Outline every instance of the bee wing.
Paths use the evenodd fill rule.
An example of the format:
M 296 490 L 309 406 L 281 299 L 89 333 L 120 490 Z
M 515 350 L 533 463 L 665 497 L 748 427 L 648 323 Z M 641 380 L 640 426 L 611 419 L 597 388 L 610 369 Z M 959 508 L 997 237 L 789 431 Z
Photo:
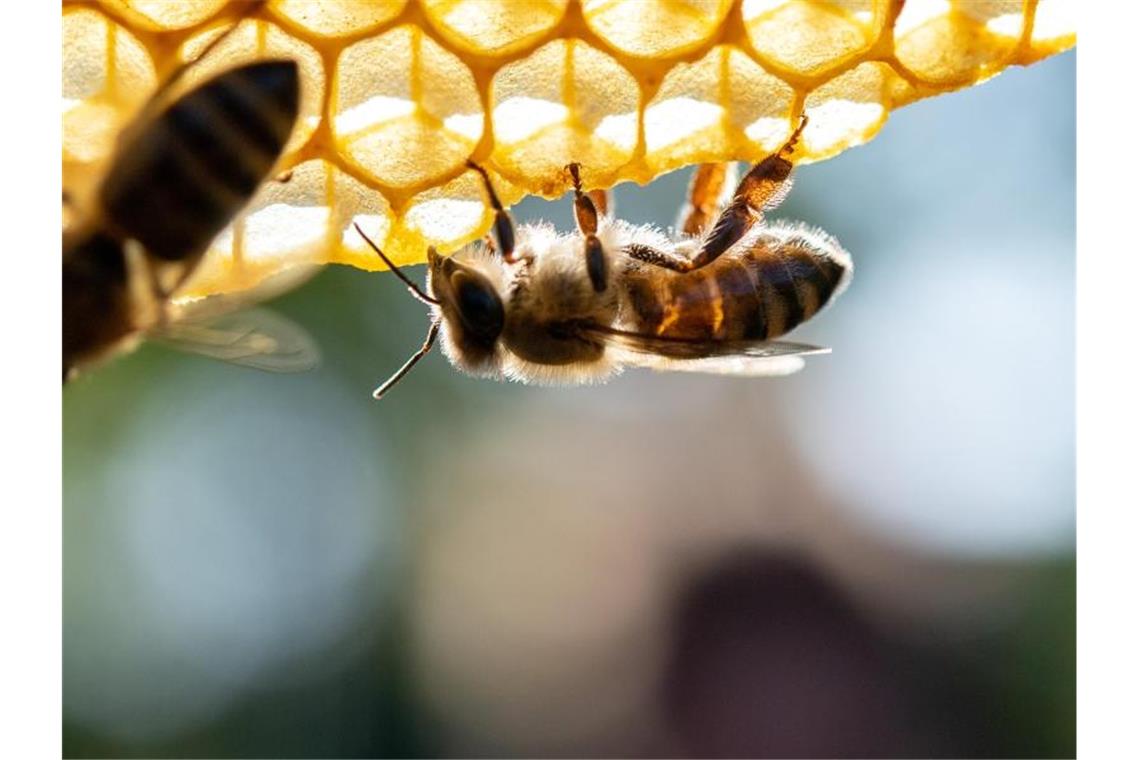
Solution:
M 804 368 L 805 364 L 802 355 L 790 354 L 765 357 L 755 357 L 743 355 L 710 357 L 690 359 L 677 359 L 648 355 L 637 355 L 625 362 L 627 365 L 643 367 L 660 371 L 684 372 L 761 377 L 775 377 L 793 374 Z
M 259 308 L 227 314 L 181 320 L 151 332 L 148 338 L 178 350 L 242 366 L 273 372 L 300 372 L 314 368 L 320 362 L 320 351 L 315 341 L 306 330 L 290 320 L 270 310 Z
M 624 364 L 662 370 L 757 376 L 781 376 L 791 374 L 804 368 L 804 356 L 829 353 L 830 349 L 807 344 L 783 341 L 724 341 L 679 339 L 625 331 L 598 325 L 589 325 L 581 328 L 585 335 L 617 350 Z
M 264 303 L 295 289 L 307 282 L 323 269 L 322 265 L 303 263 L 286 267 L 264 278 L 255 286 L 242 290 L 197 298 L 187 298 L 176 295 L 172 297 L 173 308 L 179 320 L 200 320 L 209 317 L 251 308 L 257 304 Z

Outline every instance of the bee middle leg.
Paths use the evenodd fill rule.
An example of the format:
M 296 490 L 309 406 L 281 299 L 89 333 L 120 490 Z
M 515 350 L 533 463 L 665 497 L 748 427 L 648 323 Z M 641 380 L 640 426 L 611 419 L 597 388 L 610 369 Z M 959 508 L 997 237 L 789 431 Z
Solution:
M 689 187 L 688 196 L 679 216 L 677 228 L 686 235 L 693 237 L 701 236 L 708 228 L 722 208 L 725 189 L 730 182 L 735 182 L 734 162 L 700 164 L 694 173 Z
M 801 123 L 780 149 L 753 166 L 739 183 L 731 201 L 721 212 L 712 228 L 704 238 L 696 254 L 691 258 L 663 252 L 643 246 L 630 246 L 625 250 L 633 258 L 682 273 L 698 269 L 714 261 L 745 235 L 762 217 L 763 212 L 779 205 L 790 190 L 793 165 L 784 155 L 792 153 L 808 121 L 806 114 L 801 117 Z M 711 187 L 713 177 L 701 179 L 699 170 L 693 186 L 700 182 Z
M 586 192 L 586 196 L 592 201 L 599 215 L 604 216 L 612 216 L 614 207 L 614 204 L 612 191 L 603 189 L 597 189 Z
M 495 214 L 493 226 L 495 248 L 506 261 L 513 263 L 516 259 L 514 255 L 515 237 L 512 219 L 503 207 L 485 169 L 472 161 L 468 160 L 466 165 L 480 174 L 490 202 Z
M 585 249 L 587 272 L 595 292 L 601 293 L 606 289 L 608 277 L 606 258 L 600 241 L 597 235 L 599 214 L 595 201 L 596 192 L 586 193 L 582 192 L 578 163 L 572 163 L 567 168 L 573 180 L 575 197 L 574 208 L 575 218 L 579 231 L 585 239 Z M 600 195 L 604 203 L 603 214 L 609 205 L 608 195 L 604 192 Z

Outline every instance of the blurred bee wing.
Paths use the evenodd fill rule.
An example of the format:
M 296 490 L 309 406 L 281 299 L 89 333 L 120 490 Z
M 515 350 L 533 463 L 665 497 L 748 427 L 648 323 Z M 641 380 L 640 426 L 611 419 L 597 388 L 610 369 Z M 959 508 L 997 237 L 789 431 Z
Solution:
M 265 278 L 255 286 L 245 290 L 209 296 L 191 300 L 179 299 L 176 295 L 174 307 L 179 321 L 189 320 L 198 321 L 252 307 L 257 304 L 268 302 L 302 285 L 324 268 L 320 265 L 310 264 L 302 264 L 288 267 Z
M 274 372 L 302 372 L 316 367 L 320 360 L 320 351 L 315 341 L 306 330 L 290 320 L 267 309 L 249 309 L 240 312 L 178 321 L 149 333 L 148 338 L 177 350 L 247 367 Z
M 830 349 L 807 344 L 782 341 L 727 341 L 679 339 L 624 331 L 597 325 L 581 327 L 584 334 L 618 350 L 624 364 L 661 370 L 756 376 L 781 376 L 795 373 L 804 367 L 804 356 L 829 353 Z

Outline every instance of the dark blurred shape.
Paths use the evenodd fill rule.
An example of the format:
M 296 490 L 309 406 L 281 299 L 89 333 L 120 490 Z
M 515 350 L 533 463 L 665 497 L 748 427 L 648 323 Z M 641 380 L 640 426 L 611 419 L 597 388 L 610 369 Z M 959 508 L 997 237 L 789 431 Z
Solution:
M 1071 757 L 1075 755 L 1075 568 L 1071 561 L 1036 565 L 996 625 L 967 633 L 928 622 L 900 628 L 853 604 L 841 586 L 806 557 L 783 550 L 752 549 L 729 556 L 682 591 L 675 613 L 673 650 L 664 682 L 665 707 L 671 729 L 669 751 L 683 757 Z M 946 566 L 945 573 L 962 573 L 966 566 Z
M 796 554 L 745 553 L 732 557 L 683 592 L 677 614 L 675 651 L 666 680 L 668 710 L 685 756 L 803 757 L 883 756 L 904 754 L 915 745 L 904 709 L 905 689 L 884 655 L 885 639 L 874 630 L 830 579 Z

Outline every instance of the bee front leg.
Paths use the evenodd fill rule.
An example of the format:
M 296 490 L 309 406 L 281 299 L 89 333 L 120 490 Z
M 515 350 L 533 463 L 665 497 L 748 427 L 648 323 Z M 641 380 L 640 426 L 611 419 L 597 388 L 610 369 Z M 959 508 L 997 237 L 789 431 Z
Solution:
M 793 163 L 783 156 L 792 153 L 808 121 L 806 114 L 801 117 L 800 124 L 785 144 L 776 152 L 754 165 L 737 186 L 732 201 L 720 214 L 715 224 L 703 240 L 701 247 L 691 261 L 687 271 L 700 268 L 715 260 L 746 234 L 751 227 L 762 219 L 763 212 L 777 207 L 791 189 Z
M 469 160 L 466 165 L 479 173 L 482 178 L 491 205 L 495 213 L 493 228 L 495 245 L 493 246 L 507 262 L 512 263 L 516 260 L 514 253 L 515 240 L 513 222 L 510 216 L 504 209 L 493 187 L 488 174 L 484 168 Z
M 578 163 L 572 163 L 567 168 L 573 180 L 575 198 L 574 209 L 576 221 L 579 231 L 585 239 L 585 250 L 587 271 L 595 292 L 601 293 L 606 289 L 608 277 L 606 258 L 600 241 L 597 235 L 598 227 L 598 209 L 594 202 L 595 193 L 586 194 L 582 191 Z M 602 198 L 604 203 L 603 214 L 608 204 L 608 196 L 603 191 Z

